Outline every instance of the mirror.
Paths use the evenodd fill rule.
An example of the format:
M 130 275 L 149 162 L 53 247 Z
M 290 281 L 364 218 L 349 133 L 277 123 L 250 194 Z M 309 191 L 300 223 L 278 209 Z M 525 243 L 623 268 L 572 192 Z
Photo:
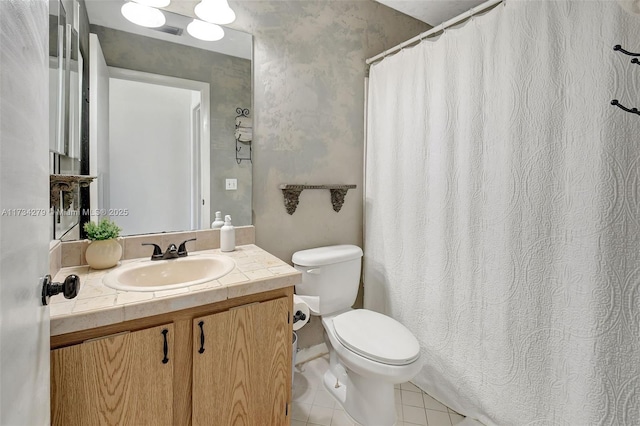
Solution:
M 79 175 L 81 171 L 81 149 L 83 106 L 82 98 L 83 78 L 83 56 L 80 48 L 79 27 L 80 3 L 75 0 L 49 0 L 49 85 L 50 91 L 49 102 L 50 118 L 49 123 L 50 175 Z M 52 239 L 73 235 L 73 229 L 77 231 L 79 204 L 80 199 L 75 191 L 62 192 L 58 191 L 55 196 L 52 192 L 52 221 L 50 231 Z M 54 185 L 50 185 L 53 191 Z
M 190 230 L 208 228 L 216 211 L 232 215 L 234 225 L 251 225 L 251 161 L 236 162 L 236 119 L 238 108 L 252 112 L 251 75 L 252 35 L 225 28 L 225 38 L 216 42 L 204 42 L 193 38 L 184 30 L 192 18 L 162 10 L 167 18 L 166 26 L 155 29 L 141 27 L 130 23 L 120 14 L 121 0 L 85 1 L 92 36 L 90 43 L 89 161 L 91 165 L 89 175 L 97 177 L 90 187 L 90 202 L 86 212 L 92 221 L 108 216 L 123 228 L 122 235 Z M 237 190 L 225 190 L 227 179 L 237 181 Z M 168 109 L 179 104 L 185 107 L 179 112 Z M 249 150 L 251 145 L 245 143 L 239 148 Z M 195 141 L 202 141 L 199 148 Z

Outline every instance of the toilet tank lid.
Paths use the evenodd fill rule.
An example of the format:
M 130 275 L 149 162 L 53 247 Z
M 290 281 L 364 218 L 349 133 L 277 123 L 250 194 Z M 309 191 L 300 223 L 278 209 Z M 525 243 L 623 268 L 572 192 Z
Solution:
M 294 265 L 305 266 L 322 266 L 357 259 L 362 257 L 363 253 L 360 247 L 353 245 L 335 245 L 333 246 L 319 247 L 295 252 L 292 257 L 292 261 Z

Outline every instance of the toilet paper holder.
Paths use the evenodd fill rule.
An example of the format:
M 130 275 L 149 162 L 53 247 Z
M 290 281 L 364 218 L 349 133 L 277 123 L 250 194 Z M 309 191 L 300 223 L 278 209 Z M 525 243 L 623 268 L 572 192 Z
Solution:
M 297 310 L 299 311 L 296 311 L 293 317 L 293 322 L 295 323 L 299 321 L 305 321 L 306 319 L 306 315 L 301 310 Z

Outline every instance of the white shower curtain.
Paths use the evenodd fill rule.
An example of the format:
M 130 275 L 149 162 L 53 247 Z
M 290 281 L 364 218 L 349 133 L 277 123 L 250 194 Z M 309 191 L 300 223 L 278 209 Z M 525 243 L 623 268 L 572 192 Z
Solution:
M 365 264 L 365 307 L 387 313 L 410 328 L 421 343 L 424 367 L 413 382 L 449 406 L 488 425 L 640 425 L 640 117 L 610 105 L 612 98 L 629 107 L 640 107 L 640 67 L 612 48 L 617 44 L 630 51 L 640 51 L 640 17 L 627 14 L 616 2 L 524 1 L 510 0 L 487 13 L 371 66 L 367 113 Z

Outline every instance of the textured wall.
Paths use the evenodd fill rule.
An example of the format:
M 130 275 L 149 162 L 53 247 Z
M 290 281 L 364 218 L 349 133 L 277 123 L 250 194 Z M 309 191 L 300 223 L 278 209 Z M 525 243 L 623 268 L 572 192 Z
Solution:
M 364 95 L 365 59 L 427 30 L 427 25 L 372 1 L 233 1 L 229 3 L 236 9 L 237 19 L 231 26 L 254 35 L 254 83 L 255 129 L 253 181 L 254 220 L 257 245 L 288 262 L 295 251 L 316 246 L 335 244 L 362 244 L 362 199 L 364 132 Z M 328 190 L 307 190 L 303 192 L 296 212 L 291 216 L 286 213 L 281 191 L 277 188 L 280 183 L 309 184 L 335 183 L 359 185 L 357 190 L 349 190 L 340 213 L 333 212 Z M 299 333 L 299 346 L 303 348 L 322 342 L 322 329 L 320 321 L 315 319 Z
M 98 26 L 92 25 L 90 31 L 98 35 L 107 65 L 210 83 L 211 115 L 211 189 L 212 214 L 218 209 L 232 216 L 234 224 L 239 225 L 251 224 L 251 164 L 245 161 L 238 165 L 235 159 L 235 142 L 234 138 L 236 107 L 251 108 L 251 62 L 247 60 L 198 49 Z M 238 178 L 238 191 L 224 191 L 224 178 Z
M 429 29 L 428 25 L 370 0 L 345 1 L 273 0 L 258 1 L 230 0 L 230 6 L 236 11 L 237 19 L 229 27 L 253 34 L 254 43 L 253 81 L 254 105 L 253 223 L 256 227 L 256 244 L 288 262 L 295 251 L 316 246 L 344 243 L 362 245 L 362 197 L 364 134 L 364 95 L 365 59 Z M 307 190 L 302 193 L 297 211 L 291 216 L 286 213 L 281 192 L 277 186 L 283 183 L 314 184 L 331 183 L 358 184 L 358 189 L 348 191 L 342 210 L 338 213 L 333 211 L 328 190 Z M 314 320 L 299 333 L 299 346 L 303 348 L 323 341 L 320 321 Z M 172 3 L 167 9 L 192 17 L 197 0 L 184 0 Z
M 254 185 L 253 196 L 257 244 L 284 260 L 289 261 L 294 251 L 315 246 L 341 243 L 362 244 L 362 189 L 364 133 L 363 128 L 365 59 L 428 29 L 427 25 L 375 2 L 366 1 L 231 1 L 231 6 L 236 8 L 237 20 L 230 26 L 254 34 L 254 52 L 255 158 L 253 176 Z M 281 192 L 277 186 L 282 183 L 335 183 L 358 184 L 357 190 L 350 190 L 340 213 L 333 212 L 328 190 L 308 190 L 302 193 L 297 211 L 291 216 L 286 213 Z

